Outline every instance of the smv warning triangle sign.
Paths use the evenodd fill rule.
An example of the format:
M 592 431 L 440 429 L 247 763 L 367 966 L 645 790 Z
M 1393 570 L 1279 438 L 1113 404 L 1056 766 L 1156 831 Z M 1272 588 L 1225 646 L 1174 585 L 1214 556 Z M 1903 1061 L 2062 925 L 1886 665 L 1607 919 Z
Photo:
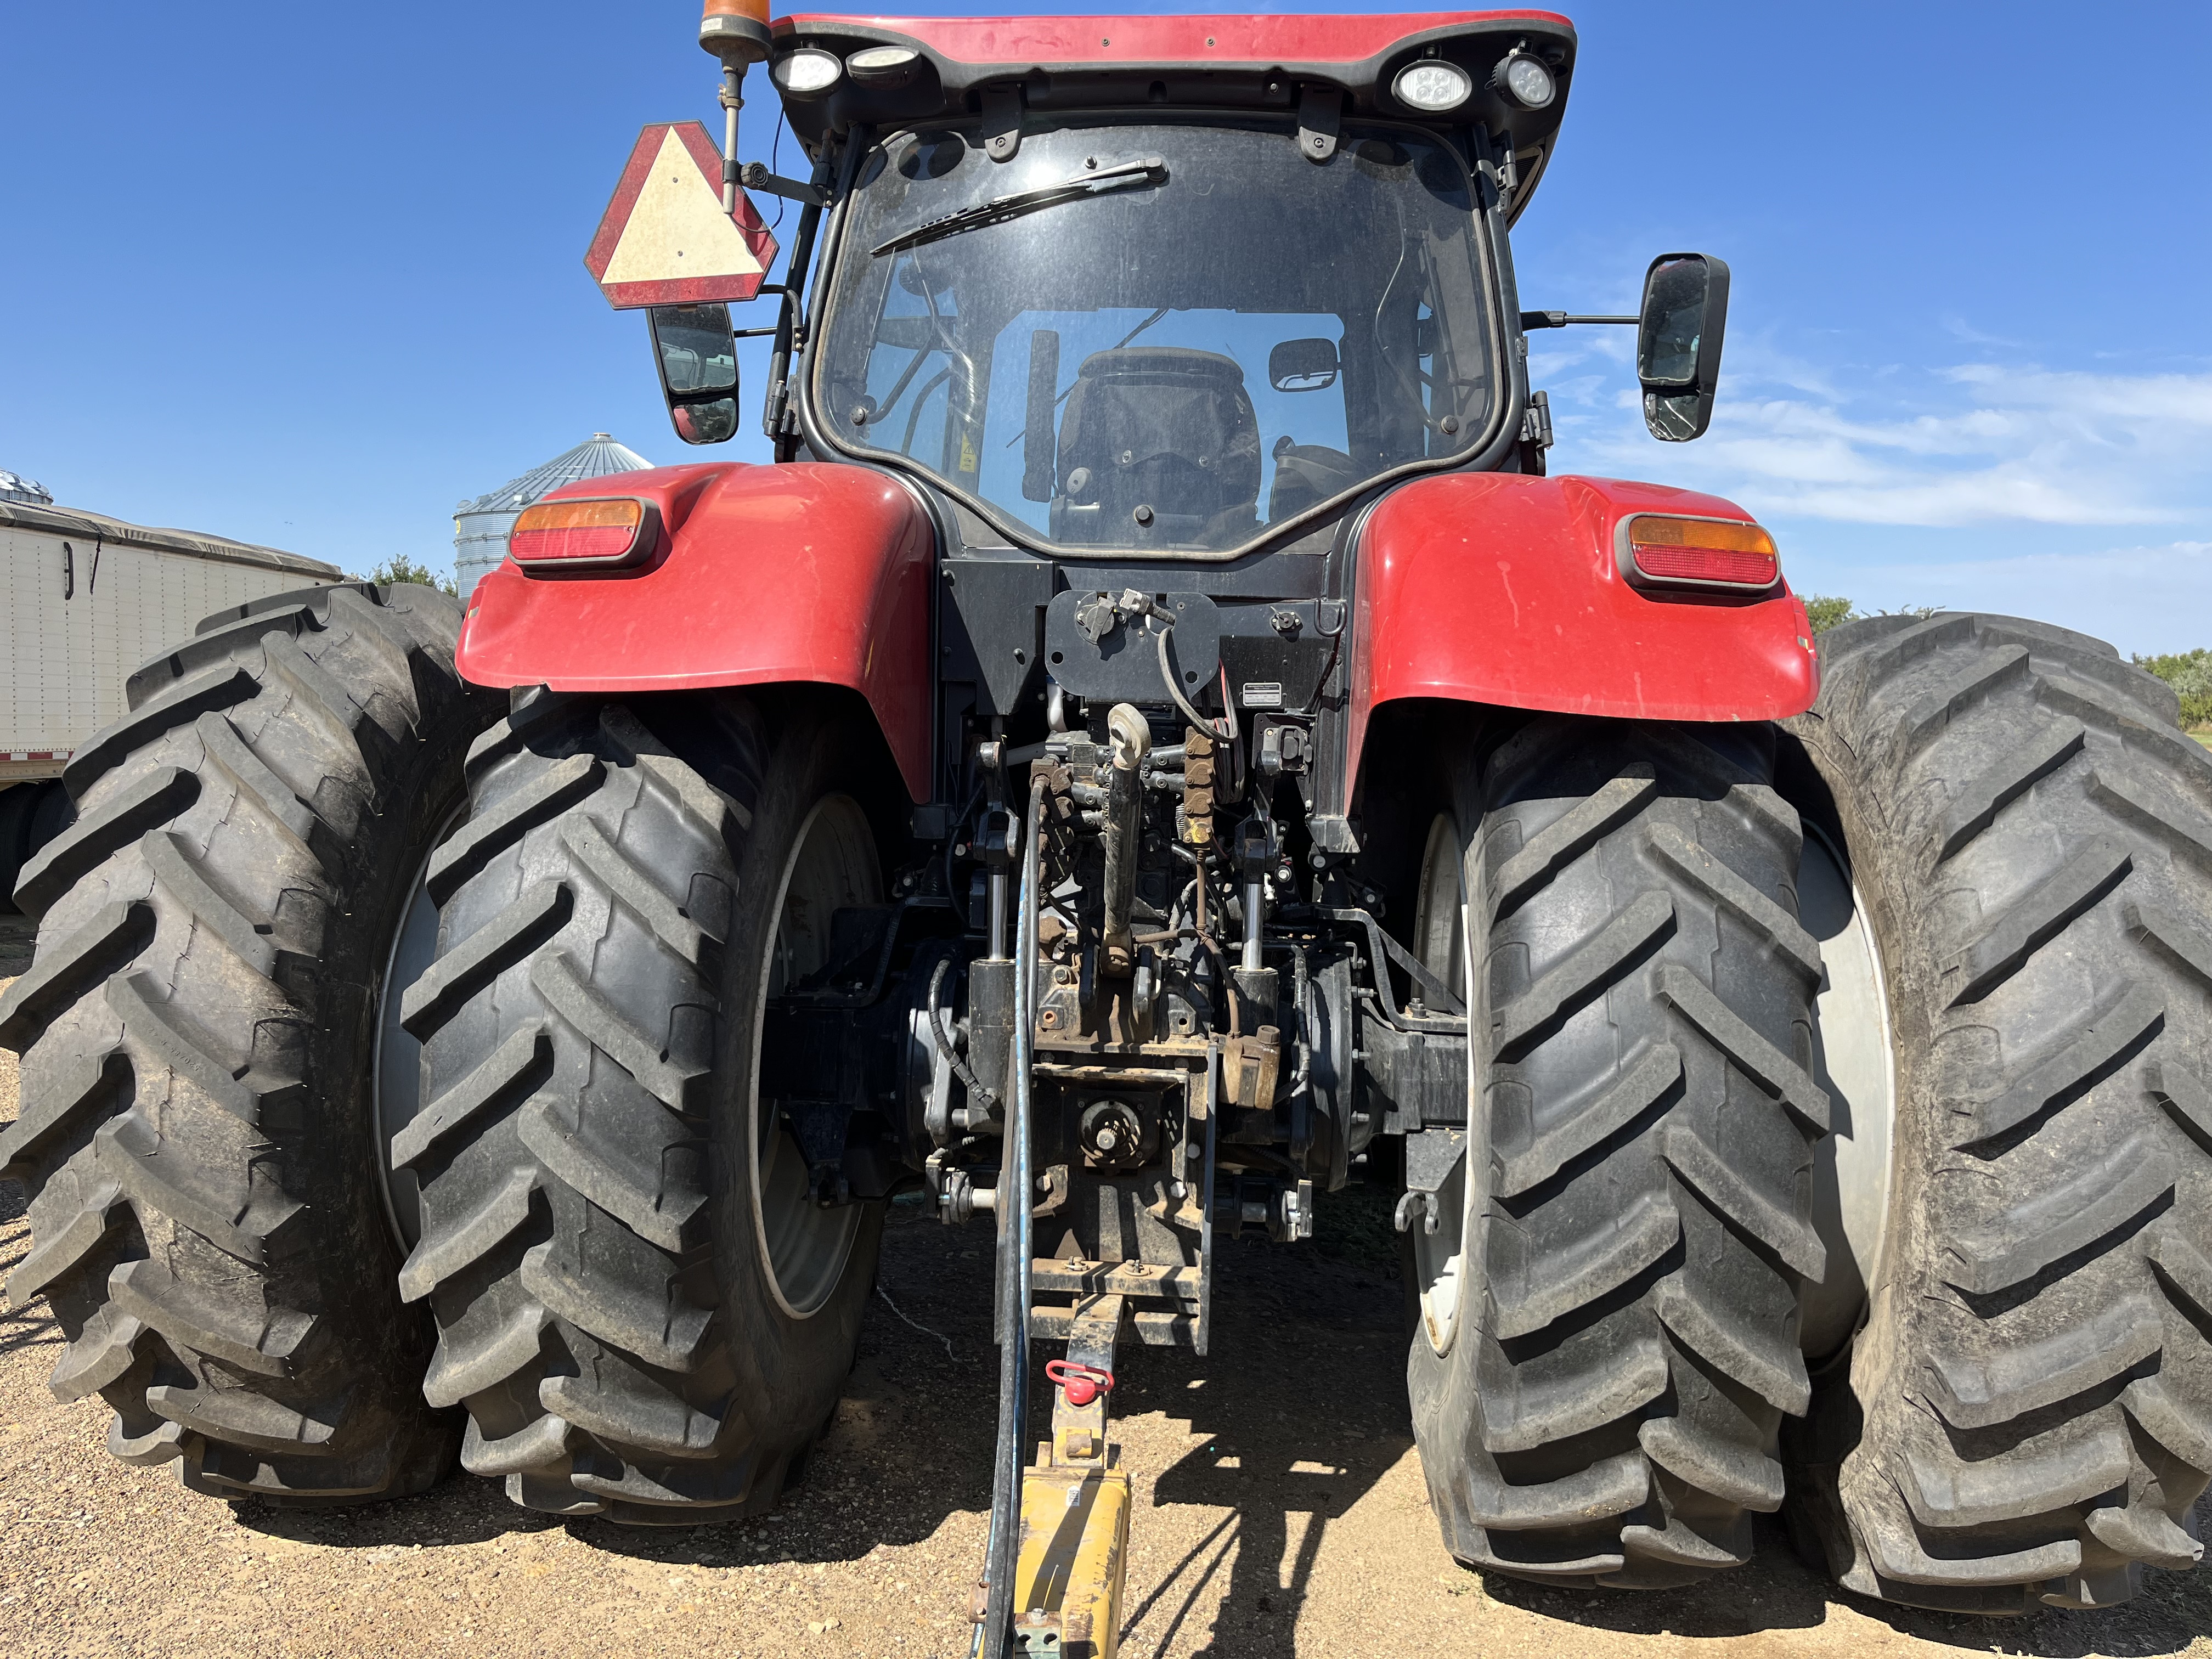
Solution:
M 739 191 L 734 218 L 721 207 L 721 155 L 702 124 L 651 124 L 642 130 L 584 260 L 611 305 L 617 309 L 750 300 L 757 295 L 778 246 L 748 198 Z

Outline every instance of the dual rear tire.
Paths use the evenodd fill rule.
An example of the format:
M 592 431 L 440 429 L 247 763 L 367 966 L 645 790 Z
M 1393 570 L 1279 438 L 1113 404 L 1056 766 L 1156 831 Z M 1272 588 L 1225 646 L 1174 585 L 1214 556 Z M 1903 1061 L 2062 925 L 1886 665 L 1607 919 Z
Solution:
M 46 1296 L 68 1343 L 51 1383 L 64 1400 L 99 1392 L 114 1410 L 109 1448 L 133 1463 L 173 1462 L 195 1490 L 289 1505 L 351 1502 L 423 1491 L 460 1460 L 532 1507 L 645 1522 L 720 1518 L 772 1504 L 835 1407 L 872 1279 L 880 1205 L 816 1206 L 798 1146 L 757 1081 L 765 999 L 826 964 L 835 911 L 880 900 L 871 738 L 818 704 L 706 699 L 508 698 L 465 685 L 453 670 L 459 606 L 429 589 L 359 585 L 285 595 L 208 619 L 194 639 L 131 677 L 129 714 L 85 744 L 66 776 L 79 818 L 25 865 L 15 896 L 41 924 L 33 964 L 0 1001 L 0 1041 L 21 1052 L 21 1112 L 0 1131 L 0 1168 L 29 1188 L 33 1246 L 8 1283 L 12 1302 Z
M 1981 1613 L 2112 1604 L 2135 1594 L 2146 1566 L 2186 1570 L 2202 1556 L 2190 1516 L 2212 1464 L 2212 758 L 2177 729 L 2172 691 L 2094 640 L 2039 623 L 1964 615 L 1851 623 L 1826 637 L 1820 702 L 1789 728 L 1802 754 L 1802 797 L 1847 847 L 1892 1009 L 1897 1112 L 1885 1228 L 1863 1327 L 1844 1359 L 1825 1369 L 1813 1416 L 1792 1437 L 1798 1534 L 1847 1587 L 1917 1605 Z
M 2035 623 L 1952 615 L 1849 624 L 1822 641 L 1825 687 L 1814 710 L 1773 734 L 1534 718 L 1482 762 L 1463 762 L 1432 848 L 1414 934 L 1433 969 L 1460 961 L 1474 1014 L 1468 1149 L 1451 1226 L 1414 1251 L 1424 1316 L 1408 1360 L 1417 1434 L 1448 1546 L 1468 1564 L 1528 1577 L 1638 1588 L 1682 1582 L 1748 1558 L 1751 1513 L 1783 1508 L 1799 1547 L 1854 1590 L 1917 1605 L 1981 1613 L 2112 1604 L 2135 1593 L 2145 1565 L 2182 1570 L 2201 1557 L 2189 1516 L 2212 1467 L 2212 760 L 2174 728 L 2172 694 L 2094 641 Z
M 290 1504 L 399 1496 L 427 1487 L 449 1467 L 460 1425 L 424 1401 L 419 1385 L 433 1333 L 397 1296 L 398 1255 L 378 1199 L 368 1057 L 380 973 L 410 878 L 462 798 L 461 752 L 497 708 L 453 672 L 459 606 L 427 588 L 360 586 L 291 594 L 209 618 L 194 638 L 131 678 L 128 713 L 77 751 L 64 778 L 78 817 L 23 866 L 14 897 L 40 924 L 33 963 L 0 1000 L 0 1041 L 21 1053 L 21 1114 L 0 1132 L 0 1167 L 29 1190 L 32 1248 L 8 1281 L 12 1303 L 45 1295 L 67 1341 L 51 1387 L 64 1401 L 98 1393 L 112 1409 L 109 1449 L 131 1463 L 175 1462 L 186 1486 L 220 1496 Z

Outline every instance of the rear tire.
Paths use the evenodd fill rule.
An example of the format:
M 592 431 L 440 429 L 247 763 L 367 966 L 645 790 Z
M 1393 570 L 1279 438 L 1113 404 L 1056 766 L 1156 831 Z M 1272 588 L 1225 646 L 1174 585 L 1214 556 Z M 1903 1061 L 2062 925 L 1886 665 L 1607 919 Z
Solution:
M 880 901 L 880 872 L 861 799 L 875 746 L 846 725 L 805 707 L 770 721 L 749 700 L 699 697 L 609 702 L 528 695 L 471 757 L 472 820 L 433 864 L 429 889 L 441 907 L 437 962 L 409 992 L 402 1018 L 423 1043 L 424 1104 L 393 1141 L 392 1159 L 421 1181 L 422 1236 L 402 1275 L 403 1294 L 431 1302 L 441 1334 L 425 1390 L 434 1404 L 465 1404 L 471 1419 L 462 1461 L 528 1507 L 648 1525 L 719 1521 L 769 1508 L 832 1413 L 854 1357 L 883 1220 L 880 1203 L 815 1207 L 795 1146 L 772 1113 L 755 1133 L 760 1010 L 777 975 L 820 966 L 834 908 Z
M 2174 693 L 2097 641 L 2053 627 L 1998 617 L 1955 615 L 1850 623 L 1822 636 L 1824 688 L 1814 710 L 1789 725 L 1809 764 L 1801 799 L 1838 826 L 1890 990 L 1898 1105 L 1887 1222 L 1866 1323 L 1823 1386 L 1792 1455 L 1793 1520 L 1847 1588 L 1913 1605 L 1984 1613 L 2112 1604 L 2136 1591 L 2143 1564 L 2186 1569 L 2200 1557 L 2190 1513 L 2212 1469 L 2212 758 L 2176 729 Z
M 1800 1279 L 1822 1271 L 1822 1249 L 1809 1221 L 1811 1146 L 1825 1121 L 1825 1098 L 1807 1073 L 1818 952 L 1795 918 L 1800 821 L 1771 787 L 1772 727 L 1666 727 L 1540 715 L 1504 742 L 1480 769 L 1463 747 L 1441 846 L 1457 848 L 1466 944 L 1436 924 L 1451 874 L 1431 855 L 1416 933 L 1432 966 L 1461 960 L 1473 1018 L 1464 1210 L 1414 1250 L 1423 1306 L 1408 1364 L 1417 1441 L 1448 1547 L 1471 1566 L 1548 1582 L 1652 1589 L 1686 1583 L 1750 1559 L 1752 1511 L 1778 1509 L 1784 1495 L 1776 1434 L 1784 1413 L 1803 1411 L 1808 1382 L 1795 1339 Z
M 8 1286 L 13 1301 L 45 1294 L 70 1342 L 51 1382 L 62 1400 L 100 1392 L 114 1408 L 109 1449 L 133 1464 L 177 1460 L 185 1485 L 222 1497 L 292 1504 L 364 1499 L 422 1491 L 450 1468 L 459 1423 L 426 1407 L 419 1389 L 432 1332 L 392 1290 L 398 1256 L 381 1211 L 368 1081 L 378 983 L 409 881 L 461 793 L 461 757 L 497 705 L 460 683 L 452 665 L 460 607 L 428 588 L 356 586 L 288 594 L 208 619 L 196 637 L 131 677 L 128 714 L 81 748 L 64 778 L 82 815 L 24 866 L 15 897 L 41 924 L 34 963 L 0 1002 L 0 1041 L 21 1051 L 21 1113 L 0 1135 L 0 1168 L 28 1187 L 33 1246 Z

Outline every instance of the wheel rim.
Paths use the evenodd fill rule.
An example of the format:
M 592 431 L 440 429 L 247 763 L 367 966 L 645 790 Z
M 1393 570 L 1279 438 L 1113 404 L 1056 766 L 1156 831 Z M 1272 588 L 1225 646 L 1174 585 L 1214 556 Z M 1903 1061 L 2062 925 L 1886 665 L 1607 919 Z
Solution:
M 464 800 L 439 829 L 415 872 L 405 907 L 387 956 L 379 992 L 375 1044 L 371 1064 L 375 1135 L 373 1159 L 384 1212 L 393 1235 L 404 1250 L 412 1250 L 421 1236 L 419 1184 L 412 1170 L 393 1170 L 389 1159 L 393 1139 L 416 1115 L 421 1106 L 421 1043 L 400 1025 L 403 994 L 430 966 L 436 954 L 439 912 L 427 889 L 428 866 L 435 851 L 466 818 L 468 808 Z
M 1818 1359 L 1838 1351 L 1856 1329 L 1870 1287 L 1881 1284 L 1888 1217 L 1896 1106 L 1894 1038 L 1886 983 L 1859 894 L 1834 846 L 1816 825 L 1808 823 L 1799 881 L 1800 921 L 1819 944 L 1825 971 L 1815 1004 L 1813 1073 L 1831 1101 L 1832 1132 L 1817 1145 L 1814 1168 L 1813 1220 L 1826 1251 L 1828 1271 L 1822 1283 L 1805 1285 L 1801 1305 L 1800 1346 L 1804 1354 Z
M 880 878 L 873 841 L 865 813 L 852 798 L 836 794 L 817 803 L 802 826 L 781 874 L 774 909 L 776 925 L 764 951 L 753 1026 L 747 1146 L 757 1243 L 772 1294 L 782 1311 L 796 1320 L 809 1317 L 826 1303 L 841 1281 L 863 1217 L 858 1203 L 823 1209 L 811 1198 L 805 1164 L 794 1137 L 776 1112 L 764 1111 L 759 1089 L 760 1039 L 768 999 L 824 966 L 829 958 L 831 919 L 836 908 L 880 902 Z
M 1463 1005 L 1471 1011 L 1474 1006 L 1467 942 L 1468 932 L 1462 846 L 1455 823 L 1449 815 L 1440 815 L 1433 821 L 1424 853 L 1415 921 L 1415 943 L 1423 965 L 1448 983 L 1461 983 Z M 1468 1200 L 1468 1158 L 1463 1157 L 1436 1197 L 1439 1223 L 1433 1235 L 1417 1219 L 1410 1234 L 1424 1328 L 1431 1346 L 1440 1355 L 1449 1349 L 1455 1332 L 1462 1297 Z M 1474 1110 L 1471 1084 L 1468 1110 Z

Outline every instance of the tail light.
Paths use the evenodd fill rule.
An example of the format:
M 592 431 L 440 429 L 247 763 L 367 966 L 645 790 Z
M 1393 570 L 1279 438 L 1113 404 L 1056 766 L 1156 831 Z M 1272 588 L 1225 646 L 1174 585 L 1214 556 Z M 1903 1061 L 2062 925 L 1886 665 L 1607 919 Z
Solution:
M 1778 555 L 1771 534 L 1759 526 L 1744 522 L 1646 514 L 1627 520 L 1623 530 L 1626 574 L 1641 582 L 1746 592 L 1768 589 L 1779 579 Z
M 651 553 L 658 541 L 659 514 L 652 505 L 634 498 L 543 501 L 523 510 L 509 535 L 508 551 L 520 567 L 541 573 L 617 568 L 640 562 Z

